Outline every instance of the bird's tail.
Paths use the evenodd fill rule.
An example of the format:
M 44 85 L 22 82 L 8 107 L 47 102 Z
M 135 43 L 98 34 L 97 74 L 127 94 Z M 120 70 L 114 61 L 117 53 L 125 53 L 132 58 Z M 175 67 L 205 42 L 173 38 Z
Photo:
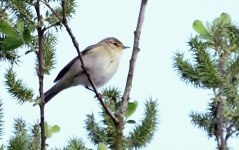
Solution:
M 54 85 L 54 86 L 44 93 L 44 99 L 45 103 L 49 102 L 53 97 L 63 90 L 64 89 L 60 88 L 59 81 L 58 83 Z

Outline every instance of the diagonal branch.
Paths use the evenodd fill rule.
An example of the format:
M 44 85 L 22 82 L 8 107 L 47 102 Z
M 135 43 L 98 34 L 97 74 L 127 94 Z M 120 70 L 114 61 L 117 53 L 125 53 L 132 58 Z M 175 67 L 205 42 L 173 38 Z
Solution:
M 132 83 L 134 71 L 137 57 L 138 52 L 140 51 L 139 44 L 140 35 L 144 19 L 145 10 L 148 0 L 142 0 L 139 14 L 137 26 L 136 31 L 134 33 L 134 41 L 133 50 L 131 58 L 130 63 L 128 74 L 127 80 L 124 93 L 122 98 L 122 102 L 120 110 L 120 114 L 123 116 L 124 116 L 128 102 L 130 93 L 132 87 Z
M 125 89 L 122 99 L 121 108 L 120 106 L 119 114 L 117 114 L 117 118 L 119 121 L 117 125 L 116 123 L 116 130 L 115 149 L 117 150 L 121 150 L 124 142 L 123 141 L 123 136 L 124 122 L 124 118 L 126 110 L 128 103 L 130 92 L 132 87 L 132 83 L 135 66 L 138 52 L 139 52 L 139 43 L 140 35 L 144 19 L 145 10 L 148 0 L 142 0 L 138 19 L 136 31 L 134 33 L 134 41 L 133 50 L 131 58 L 130 63 Z
M 117 124 L 118 120 L 115 116 L 109 109 L 103 100 L 101 95 L 97 90 L 94 81 L 92 79 L 90 74 L 87 70 L 83 61 L 81 51 L 80 53 L 79 45 L 71 29 L 68 24 L 66 16 L 66 4 L 65 0 L 62 0 L 62 6 L 63 16 L 61 17 L 58 15 L 56 13 L 52 7 L 46 2 L 44 3 L 58 19 L 62 22 L 66 29 L 68 33 L 71 38 L 73 44 L 78 54 L 78 57 L 81 62 L 82 65 L 81 66 L 87 77 L 93 89 L 93 91 L 96 95 L 97 98 L 103 107 L 106 112 L 110 117 L 115 124 L 116 122 Z

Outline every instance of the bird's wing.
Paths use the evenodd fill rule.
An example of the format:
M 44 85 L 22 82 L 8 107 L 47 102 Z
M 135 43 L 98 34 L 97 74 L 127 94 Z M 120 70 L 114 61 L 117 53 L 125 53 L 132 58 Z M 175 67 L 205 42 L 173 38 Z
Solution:
M 67 64 L 58 74 L 54 81 L 55 82 L 56 82 L 62 78 L 67 72 L 75 62 L 78 58 L 79 60 L 78 56 L 76 57 Z M 88 53 L 91 53 L 89 52 L 97 46 L 96 44 L 94 45 L 88 46 L 86 49 L 81 52 L 82 56 L 83 56 Z M 79 67 L 81 67 L 80 65 Z
M 55 82 L 56 82 L 62 78 L 67 72 L 75 62 L 78 58 L 79 57 L 76 57 L 68 63 L 58 74 L 54 81 Z
M 86 48 L 81 52 L 82 56 L 88 53 L 93 49 L 98 46 L 100 46 L 98 44 L 94 44 L 94 45 L 89 46 Z

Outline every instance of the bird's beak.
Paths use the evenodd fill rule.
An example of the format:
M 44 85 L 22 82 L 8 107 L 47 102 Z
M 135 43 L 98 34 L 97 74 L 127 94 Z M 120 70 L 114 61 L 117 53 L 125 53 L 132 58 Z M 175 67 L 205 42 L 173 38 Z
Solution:
M 126 46 L 123 46 L 123 49 L 131 48 L 130 47 Z

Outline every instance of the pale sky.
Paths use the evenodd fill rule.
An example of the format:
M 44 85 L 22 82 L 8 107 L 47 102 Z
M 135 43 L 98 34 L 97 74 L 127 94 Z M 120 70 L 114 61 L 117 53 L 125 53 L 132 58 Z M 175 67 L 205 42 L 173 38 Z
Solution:
M 205 111 L 210 97 L 210 91 L 199 89 L 195 89 L 192 85 L 188 85 L 181 80 L 172 66 L 174 53 L 176 51 L 187 52 L 188 48 L 187 43 L 190 37 L 195 34 L 192 25 L 193 21 L 197 19 L 210 22 L 224 12 L 229 14 L 234 22 L 238 22 L 239 18 L 239 1 L 217 0 L 184 0 L 178 1 L 174 0 L 149 0 L 146 10 L 145 21 L 143 25 L 140 42 L 140 52 L 138 56 L 131 95 L 131 99 L 139 101 L 139 106 L 136 113 L 130 118 L 139 121 L 144 111 L 144 103 L 147 98 L 151 97 L 158 100 L 159 116 L 159 122 L 158 129 L 151 143 L 147 144 L 146 150 L 213 150 L 217 146 L 213 139 L 209 139 L 204 131 L 192 125 L 189 115 L 191 111 Z M 133 45 L 133 33 L 136 27 L 140 3 L 140 0 L 104 0 L 100 1 L 92 0 L 78 0 L 78 8 L 76 14 L 70 24 L 73 31 L 82 50 L 89 45 L 94 44 L 104 38 L 112 36 L 117 38 L 126 45 L 132 47 Z M 94 94 L 83 87 L 78 86 L 64 91 L 59 94 L 46 105 L 46 121 L 51 125 L 56 124 L 61 127 L 61 131 L 48 140 L 47 143 L 52 147 L 61 147 L 66 145 L 68 139 L 74 135 L 82 138 L 87 144 L 89 148 L 93 148 L 88 140 L 84 122 L 86 115 L 92 113 L 96 114 L 101 111 L 98 101 L 94 98 Z M 3 80 L 6 64 L 0 63 L 1 82 L 0 88 L 4 111 L 4 135 L 2 141 L 6 142 L 12 134 L 13 119 L 22 116 L 27 122 L 32 124 L 39 120 L 39 108 L 30 104 L 25 104 L 21 105 L 11 98 L 5 89 Z M 73 58 L 77 55 L 75 50 L 67 33 L 58 31 L 57 58 L 57 65 L 50 75 L 45 76 L 45 82 L 44 87 L 46 92 L 53 84 L 53 81 L 60 70 Z M 34 53 L 22 57 L 22 63 L 14 69 L 18 72 L 18 77 L 23 79 L 27 84 L 38 92 L 38 82 L 37 77 L 34 71 Z M 117 73 L 105 87 L 110 86 L 117 86 L 122 92 L 124 89 L 132 48 L 126 50 L 122 56 L 121 63 Z M 239 140 L 235 138 L 228 143 L 229 147 L 234 150 L 239 149 Z M 134 125 L 129 125 L 127 131 Z

